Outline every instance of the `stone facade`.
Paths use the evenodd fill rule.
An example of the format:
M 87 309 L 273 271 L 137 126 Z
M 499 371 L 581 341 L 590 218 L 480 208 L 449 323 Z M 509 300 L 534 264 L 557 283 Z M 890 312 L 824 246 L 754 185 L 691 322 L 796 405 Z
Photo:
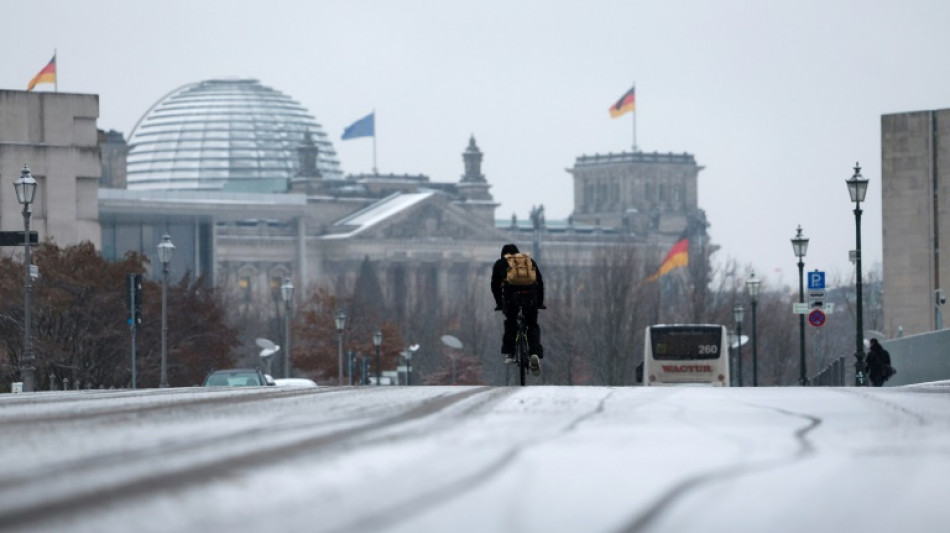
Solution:
M 17 202 L 13 184 L 26 164 L 39 185 L 32 206 L 31 229 L 36 230 L 40 241 L 51 239 L 62 247 L 90 241 L 99 249 L 101 240 L 98 206 L 98 184 L 101 171 L 98 133 L 96 127 L 99 111 L 98 95 L 0 90 L 0 200 L 0 229 L 8 231 L 23 230 L 22 206 Z M 4 253 L 11 253 L 12 249 L 6 249 Z
M 598 219 L 596 225 L 575 221 L 547 224 L 541 205 L 532 212 L 530 223 L 496 224 L 489 182 L 481 171 L 483 156 L 473 136 L 461 156 L 464 170 L 458 182 L 434 182 L 422 175 L 363 174 L 325 180 L 312 163 L 319 151 L 305 138 L 300 147 L 297 173 L 283 194 L 202 193 L 182 191 L 104 191 L 100 196 L 103 216 L 104 256 L 118 258 L 131 248 L 150 256 L 164 231 L 168 231 L 179 250 L 171 271 L 206 274 L 208 282 L 231 291 L 236 301 L 251 308 L 273 299 L 283 278 L 291 277 L 296 287 L 354 287 L 363 260 L 372 262 L 388 305 L 403 314 L 423 303 L 447 307 L 470 298 L 473 290 L 488 299 L 488 276 L 502 244 L 512 241 L 533 254 L 548 271 L 589 268 L 605 250 L 636 247 L 658 261 L 683 234 L 691 235 L 689 281 L 697 287 L 704 287 L 709 251 L 704 212 L 696 206 L 696 176 L 699 170 L 691 155 L 623 154 L 616 156 L 581 156 L 572 171 L 576 181 L 596 182 L 605 165 L 620 178 L 612 178 L 630 192 L 620 212 L 613 206 L 583 204 L 589 197 L 578 200 L 576 212 L 582 221 Z M 637 216 L 637 208 L 654 210 L 650 220 Z
M 941 316 L 948 305 L 939 305 L 938 290 L 950 294 L 950 259 L 941 259 L 940 250 L 950 250 L 950 139 L 950 109 L 884 115 L 881 120 L 882 150 L 882 177 L 884 310 L 885 334 L 889 337 L 897 336 L 899 329 L 906 335 L 932 331 L 946 322 Z
M 579 157 L 570 171 L 574 178 L 575 207 L 573 217 L 574 223 L 620 228 L 623 232 L 645 237 L 652 234 L 678 234 L 687 229 L 691 219 L 705 219 L 698 207 L 697 180 L 701 168 L 691 154 L 669 154 L 634 152 Z

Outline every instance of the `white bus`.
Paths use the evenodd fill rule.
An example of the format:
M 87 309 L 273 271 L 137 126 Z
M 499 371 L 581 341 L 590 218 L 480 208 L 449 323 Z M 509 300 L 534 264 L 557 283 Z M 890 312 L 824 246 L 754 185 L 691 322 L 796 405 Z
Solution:
M 693 324 L 683 325 L 654 325 L 646 328 L 642 377 L 645 386 L 673 385 L 678 384 L 702 384 L 714 386 L 730 386 L 729 341 L 726 327 L 721 325 Z

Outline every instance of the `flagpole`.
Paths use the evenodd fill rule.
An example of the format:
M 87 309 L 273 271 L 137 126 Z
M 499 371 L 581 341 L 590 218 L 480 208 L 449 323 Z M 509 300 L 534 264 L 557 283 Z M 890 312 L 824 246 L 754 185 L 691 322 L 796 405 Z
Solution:
M 58 49 L 54 48 L 54 61 L 55 65 L 54 86 L 54 92 L 58 93 L 58 84 L 59 72 L 58 63 L 56 59 L 57 55 L 57 50 Z
M 632 148 L 635 153 L 638 151 L 637 146 L 637 140 L 636 121 L 636 117 L 637 113 L 635 109 L 633 113 L 632 112 L 633 118 L 633 144 Z
M 377 164 L 376 138 L 375 115 L 375 108 L 373 111 L 373 173 L 378 175 Z
M 633 125 L 633 152 L 636 153 L 637 151 L 637 142 L 636 119 L 637 112 L 636 107 L 636 101 L 635 101 L 633 113 L 632 112 L 633 118 L 632 117 Z M 634 95 L 636 95 L 635 88 L 635 81 L 633 87 L 634 91 Z

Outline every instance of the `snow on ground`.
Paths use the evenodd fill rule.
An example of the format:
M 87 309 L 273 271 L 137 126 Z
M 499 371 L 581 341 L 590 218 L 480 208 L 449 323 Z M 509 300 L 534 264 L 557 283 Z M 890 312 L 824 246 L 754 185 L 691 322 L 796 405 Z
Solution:
M 936 385 L 912 388 L 786 388 L 398 387 L 328 388 L 276 391 L 272 388 L 50 393 L 0 396 L 0 426 L 6 429 L 0 456 L 0 528 L 28 531 L 337 531 L 452 532 L 800 531 L 937 531 L 948 522 L 942 507 L 934 504 L 950 476 L 950 388 Z

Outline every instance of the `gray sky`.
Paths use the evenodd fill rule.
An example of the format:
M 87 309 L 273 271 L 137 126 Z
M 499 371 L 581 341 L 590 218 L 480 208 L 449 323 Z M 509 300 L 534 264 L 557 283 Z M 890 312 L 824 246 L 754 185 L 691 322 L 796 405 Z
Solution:
M 286 1 L 108 1 L 0 0 L 5 26 L 0 35 L 0 89 L 22 89 L 58 49 L 59 91 L 100 94 L 100 128 L 129 133 L 142 114 L 166 93 L 187 83 L 223 76 L 253 77 L 297 100 L 313 114 L 331 137 L 346 173 L 369 172 L 372 167 L 372 139 L 338 140 L 345 126 L 376 109 L 379 172 L 424 173 L 436 181 L 456 181 L 463 172 L 461 155 L 473 133 L 485 155 L 483 170 L 500 205 L 496 216 L 526 218 L 532 205 L 544 204 L 548 220 L 566 218 L 573 209 L 573 182 L 566 171 L 578 156 L 629 150 L 632 143 L 632 115 L 610 119 L 607 109 L 635 81 L 637 86 L 637 143 L 643 151 L 693 153 L 701 166 L 698 201 L 709 217 L 712 240 L 721 246 L 716 259 L 752 266 L 760 277 L 797 286 L 797 268 L 790 241 L 800 223 L 811 242 L 804 266 L 848 279 L 854 274 L 847 257 L 855 242 L 853 209 L 845 185 L 857 160 L 870 184 L 862 225 L 865 268 L 881 261 L 880 115 L 950 107 L 950 71 L 939 59 L 950 47 L 950 2 L 917 0 L 543 1 Z

